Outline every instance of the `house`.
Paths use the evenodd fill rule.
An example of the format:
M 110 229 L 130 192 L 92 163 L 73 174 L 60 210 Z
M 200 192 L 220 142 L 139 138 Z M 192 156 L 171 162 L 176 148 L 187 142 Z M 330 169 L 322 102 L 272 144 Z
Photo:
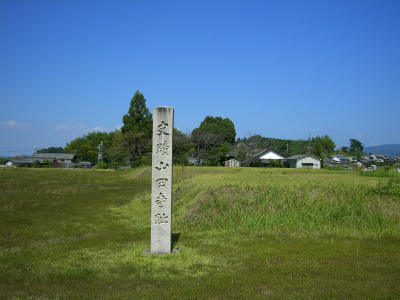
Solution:
M 75 162 L 77 157 L 75 153 L 36 153 L 32 155 L 32 158 L 41 158 L 45 159 L 50 160 L 54 158 L 59 165 L 64 166 L 67 164 L 70 164 Z
M 5 165 L 9 167 L 31 167 L 33 163 L 37 161 L 42 165 L 49 165 L 49 164 L 53 167 L 65 167 L 66 165 L 70 165 L 75 162 L 77 157 L 75 153 L 36 153 L 29 157 L 19 157 L 11 158 L 6 161 Z
M 330 156 L 330 159 L 338 163 L 339 164 L 350 164 L 352 162 L 352 158 L 342 154 L 336 154 L 332 156 Z
M 277 160 L 282 161 L 286 157 L 277 151 L 269 147 L 268 148 L 254 155 L 251 159 L 251 163 L 254 163 L 255 160 L 260 159 L 261 163 L 265 165 L 266 165 L 270 164 L 272 160 Z
M 372 157 L 368 156 L 362 156 L 360 160 L 360 162 L 361 162 L 365 165 L 372 163 L 374 160 L 373 161 Z
M 231 159 L 226 161 L 222 164 L 226 167 L 240 167 L 241 165 L 240 161 L 233 159 Z
M 33 164 L 37 161 L 39 162 L 41 166 L 44 165 L 48 165 L 55 166 L 56 162 L 55 158 L 44 158 L 24 157 L 19 157 L 17 158 L 10 158 L 10 159 L 6 161 L 6 166 L 13 167 L 32 167 L 32 163 Z
M 302 154 L 304 155 L 296 155 L 288 157 L 283 160 L 283 163 L 286 168 L 305 168 L 320 169 L 321 167 L 321 163 L 320 159 L 312 155 L 306 154 Z
M 394 156 L 390 156 L 386 157 L 386 162 L 390 163 L 388 164 L 392 164 L 399 163 L 400 162 L 399 158 Z
M 6 166 L 9 167 L 18 167 L 23 158 L 24 157 L 12 157 L 14 158 L 9 158 L 5 163 Z

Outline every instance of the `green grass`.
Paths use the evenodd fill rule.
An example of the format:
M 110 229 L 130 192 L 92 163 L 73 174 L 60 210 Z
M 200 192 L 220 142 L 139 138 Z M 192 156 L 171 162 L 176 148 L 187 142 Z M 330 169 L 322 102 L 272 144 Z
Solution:
M 143 250 L 150 247 L 150 170 L 145 168 L 130 171 L 29 169 L 0 170 L 0 299 L 290 299 L 399 299 L 400 293 L 400 198 L 397 192 L 397 179 L 363 176 L 356 172 L 287 169 L 174 167 L 173 232 L 181 234 L 177 246 L 181 248 L 178 254 L 161 256 L 145 255 Z
M 382 195 L 392 195 L 400 199 L 400 173 L 392 170 L 387 170 L 381 169 L 377 171 L 360 171 L 361 176 L 376 177 L 381 178 L 377 186 L 373 191 L 375 194 Z

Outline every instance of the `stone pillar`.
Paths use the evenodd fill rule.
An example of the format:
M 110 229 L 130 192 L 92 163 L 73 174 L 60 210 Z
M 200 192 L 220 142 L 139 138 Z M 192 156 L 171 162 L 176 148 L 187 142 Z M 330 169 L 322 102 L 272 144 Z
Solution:
M 151 253 L 158 254 L 170 253 L 172 249 L 171 238 L 171 234 L 172 222 L 171 218 L 172 208 L 172 182 L 173 176 L 172 153 L 173 121 L 174 110 L 170 107 L 162 106 L 153 108 L 153 135 L 152 158 L 152 182 L 151 205 Z

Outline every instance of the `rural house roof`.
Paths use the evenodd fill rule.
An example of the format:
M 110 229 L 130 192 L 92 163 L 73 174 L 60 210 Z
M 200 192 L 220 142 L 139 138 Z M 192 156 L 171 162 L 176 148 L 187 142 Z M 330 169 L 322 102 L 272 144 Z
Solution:
M 331 159 L 338 162 L 340 161 L 342 163 L 348 163 L 352 161 L 352 158 L 342 154 L 336 154 L 332 156 L 330 156 L 330 160 Z
M 32 155 L 32 157 L 37 158 L 45 158 L 49 159 L 50 158 L 54 158 L 58 160 L 71 160 L 75 158 L 77 154 L 73 153 L 36 153 Z
M 6 161 L 9 161 L 13 163 L 18 163 L 24 159 L 24 157 L 12 157 L 14 158 L 10 158 Z
M 309 157 L 313 158 L 317 160 L 321 160 L 319 158 L 313 155 L 307 154 L 302 154 L 300 155 L 295 155 L 285 158 L 284 161 L 296 161 L 303 158 Z
M 269 147 L 264 150 L 254 155 L 253 155 L 252 159 L 258 158 L 263 156 L 263 155 L 268 153 L 269 152 L 273 152 L 275 155 L 283 157 L 280 159 L 284 159 L 285 157 L 284 155 L 274 149 L 270 147 Z
M 336 157 L 336 158 L 343 159 L 350 159 L 350 157 L 342 154 L 336 154 L 329 157 L 331 158 Z
M 44 163 L 44 161 L 54 162 L 55 160 L 56 159 L 52 157 L 50 158 L 42 158 L 26 157 L 21 158 L 23 159 L 19 159 L 17 160 L 13 158 L 9 160 L 14 164 L 24 165 L 28 164 L 27 165 L 34 163 L 35 161 L 39 161 L 40 163 Z

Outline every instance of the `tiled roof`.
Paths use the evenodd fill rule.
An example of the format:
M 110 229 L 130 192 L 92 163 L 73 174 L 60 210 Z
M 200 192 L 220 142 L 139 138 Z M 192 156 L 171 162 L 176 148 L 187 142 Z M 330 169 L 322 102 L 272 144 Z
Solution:
M 40 161 L 38 162 L 42 163 L 46 160 L 52 162 L 50 161 L 54 161 L 55 158 L 51 157 L 52 158 L 39 158 L 29 157 L 25 157 L 27 158 L 23 158 L 20 162 L 20 164 L 31 164 L 35 162 L 36 161 Z
M 312 155 L 306 154 L 302 154 L 300 155 L 295 155 L 288 157 L 285 159 L 284 159 L 285 161 L 290 160 L 296 160 L 306 157 L 310 157 L 318 160 L 320 159 Z
M 76 156 L 75 153 L 36 153 L 32 155 L 32 157 L 37 158 L 55 158 L 58 160 L 62 159 L 67 160 L 71 160 Z

